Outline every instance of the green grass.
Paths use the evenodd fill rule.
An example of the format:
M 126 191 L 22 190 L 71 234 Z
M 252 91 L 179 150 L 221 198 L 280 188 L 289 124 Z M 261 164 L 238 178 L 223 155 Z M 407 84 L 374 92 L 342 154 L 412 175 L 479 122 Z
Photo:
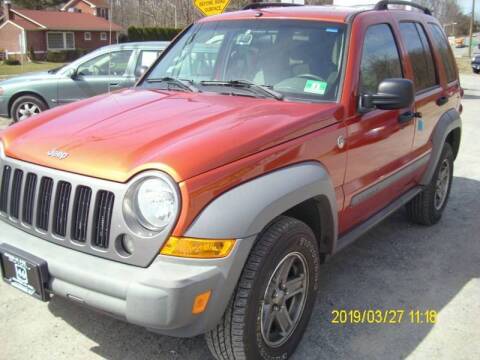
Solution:
M 51 69 L 64 65 L 60 63 L 42 62 L 29 62 L 22 65 L 7 65 L 2 62 L 0 65 L 0 76 L 10 76 L 30 72 L 50 70 Z

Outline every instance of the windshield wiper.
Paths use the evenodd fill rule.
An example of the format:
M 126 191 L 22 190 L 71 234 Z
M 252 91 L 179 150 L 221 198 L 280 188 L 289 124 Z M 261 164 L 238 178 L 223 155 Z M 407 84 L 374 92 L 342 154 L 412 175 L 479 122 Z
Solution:
M 283 100 L 284 96 L 276 91 L 264 85 L 259 85 L 247 80 L 234 80 L 226 81 L 206 80 L 200 82 L 200 85 L 205 86 L 221 86 L 234 87 L 246 89 L 250 89 L 256 92 L 257 94 L 260 93 L 267 97 L 276 99 L 277 100 Z
M 193 86 L 191 81 L 180 79 L 169 77 L 163 77 L 161 78 L 150 78 L 146 79 L 147 84 L 148 83 L 167 83 L 167 86 L 171 84 L 177 86 L 177 87 L 190 92 L 200 92 L 200 90 L 194 86 Z

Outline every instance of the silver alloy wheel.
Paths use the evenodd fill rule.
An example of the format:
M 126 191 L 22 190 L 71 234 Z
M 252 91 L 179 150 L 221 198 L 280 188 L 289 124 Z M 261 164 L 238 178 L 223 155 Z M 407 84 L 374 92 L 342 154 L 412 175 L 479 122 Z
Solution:
M 20 104 L 20 105 L 17 109 L 16 113 L 16 117 L 18 121 L 24 120 L 32 116 L 40 113 L 41 109 L 37 105 L 32 102 L 24 102 Z
M 436 210 L 440 210 L 444 204 L 446 200 L 451 179 L 450 178 L 450 164 L 448 159 L 444 159 L 440 167 L 437 179 L 434 200 L 434 205 Z
M 262 304 L 261 313 L 261 332 L 264 342 L 271 347 L 278 347 L 284 344 L 292 335 L 302 316 L 307 297 L 309 280 L 307 262 L 305 258 L 301 253 L 294 252 L 285 256 L 277 266 L 269 280 Z

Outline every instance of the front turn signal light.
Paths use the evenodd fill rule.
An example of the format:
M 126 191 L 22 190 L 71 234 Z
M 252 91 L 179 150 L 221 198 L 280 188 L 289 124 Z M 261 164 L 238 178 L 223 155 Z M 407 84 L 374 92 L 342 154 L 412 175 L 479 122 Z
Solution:
M 210 290 L 209 290 L 205 292 L 197 295 L 195 298 L 192 308 L 192 314 L 196 315 L 199 314 L 203 313 L 205 311 L 211 296 L 212 291 Z
M 224 240 L 222 239 L 201 239 L 178 237 L 171 236 L 167 241 L 159 253 L 163 255 L 190 258 L 201 258 L 205 259 L 214 258 L 222 258 L 228 256 L 234 247 L 235 240 L 229 239 Z

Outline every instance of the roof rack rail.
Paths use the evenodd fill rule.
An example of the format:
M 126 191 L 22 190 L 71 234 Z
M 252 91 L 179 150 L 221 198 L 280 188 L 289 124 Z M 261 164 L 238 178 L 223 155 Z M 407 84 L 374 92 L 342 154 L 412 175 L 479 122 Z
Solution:
M 383 0 L 381 1 L 380 1 L 375 5 L 374 10 L 388 10 L 388 6 L 391 5 L 402 5 L 414 7 L 421 10 L 426 14 L 428 15 L 432 15 L 432 13 L 430 9 L 419 4 L 414 3 L 409 1 L 399 0 Z
M 247 10 L 264 8 L 281 7 L 287 7 L 298 6 L 302 6 L 301 4 L 285 3 L 267 3 L 261 2 L 259 3 L 252 3 L 243 7 L 243 10 Z

